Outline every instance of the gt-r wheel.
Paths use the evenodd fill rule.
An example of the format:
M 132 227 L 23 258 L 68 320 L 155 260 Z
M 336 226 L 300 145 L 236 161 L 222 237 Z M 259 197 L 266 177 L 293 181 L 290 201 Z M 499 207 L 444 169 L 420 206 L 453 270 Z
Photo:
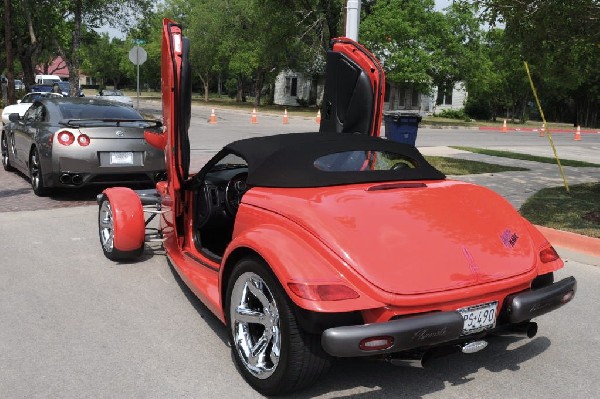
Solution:
M 1 138 L 0 144 L 2 160 L 2 164 L 5 171 L 11 171 L 14 169 L 13 168 L 10 163 L 9 154 L 8 140 L 7 139 L 6 133 L 3 132 Z
M 274 395 L 298 389 L 308 385 L 330 368 L 330 358 L 322 349 L 319 336 L 306 333 L 297 323 L 290 300 L 264 262 L 254 258 L 242 259 L 237 265 L 229 281 L 226 300 L 226 313 L 232 345 L 232 352 L 236 366 L 247 382 L 255 389 L 265 395 Z
M 33 191 L 37 196 L 44 196 L 48 195 L 49 191 L 45 185 L 43 179 L 43 174 L 38 150 L 35 148 L 31 151 L 29 167 L 30 174 L 30 178 Z
M 115 225 L 113 216 L 113 212 L 110 201 L 108 199 L 104 199 L 99 206 L 99 218 L 98 222 L 100 242 L 105 256 L 109 259 L 114 261 L 121 260 L 129 260 L 137 258 L 143 253 L 143 241 L 140 247 L 131 251 L 122 251 L 115 248 L 115 235 L 124 234 L 119 229 L 115 229 Z

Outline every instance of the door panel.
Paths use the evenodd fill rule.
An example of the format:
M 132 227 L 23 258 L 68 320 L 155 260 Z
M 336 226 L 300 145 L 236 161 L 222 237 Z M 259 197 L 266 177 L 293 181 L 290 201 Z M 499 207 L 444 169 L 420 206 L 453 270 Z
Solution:
M 326 76 L 320 128 L 321 133 L 356 133 L 374 136 L 379 136 L 383 107 L 385 84 L 385 75 L 379 61 L 365 48 L 349 38 L 332 39 L 333 47 L 327 54 Z

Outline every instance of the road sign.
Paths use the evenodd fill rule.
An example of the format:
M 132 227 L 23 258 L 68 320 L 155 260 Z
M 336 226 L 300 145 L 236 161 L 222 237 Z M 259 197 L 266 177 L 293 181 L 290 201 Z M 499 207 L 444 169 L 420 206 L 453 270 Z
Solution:
M 139 110 L 140 83 L 139 80 L 139 66 L 144 63 L 147 59 L 147 52 L 143 48 L 137 45 L 130 50 L 129 54 L 129 58 L 132 63 L 137 66 L 137 107 Z
M 147 52 L 141 47 L 137 45 L 130 50 L 129 54 L 129 58 L 131 62 L 135 65 L 140 65 L 144 63 L 147 59 Z

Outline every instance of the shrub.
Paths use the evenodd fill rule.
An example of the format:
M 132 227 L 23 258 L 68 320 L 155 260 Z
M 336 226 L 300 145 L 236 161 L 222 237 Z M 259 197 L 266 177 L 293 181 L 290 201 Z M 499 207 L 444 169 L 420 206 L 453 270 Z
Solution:
M 465 113 L 464 109 L 446 109 L 439 112 L 441 113 L 437 113 L 433 116 L 460 120 L 466 121 L 470 121 L 470 117 Z

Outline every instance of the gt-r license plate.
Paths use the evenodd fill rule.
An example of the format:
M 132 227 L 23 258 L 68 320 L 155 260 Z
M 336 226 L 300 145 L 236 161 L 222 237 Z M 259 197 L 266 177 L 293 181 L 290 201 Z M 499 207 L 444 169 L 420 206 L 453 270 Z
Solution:
M 110 155 L 110 163 L 111 165 L 115 164 L 119 164 L 132 165 L 133 163 L 133 152 L 111 152 Z
M 498 302 L 496 301 L 458 309 L 462 316 L 464 321 L 462 335 L 467 335 L 479 332 L 493 328 L 496 323 L 496 313 Z

